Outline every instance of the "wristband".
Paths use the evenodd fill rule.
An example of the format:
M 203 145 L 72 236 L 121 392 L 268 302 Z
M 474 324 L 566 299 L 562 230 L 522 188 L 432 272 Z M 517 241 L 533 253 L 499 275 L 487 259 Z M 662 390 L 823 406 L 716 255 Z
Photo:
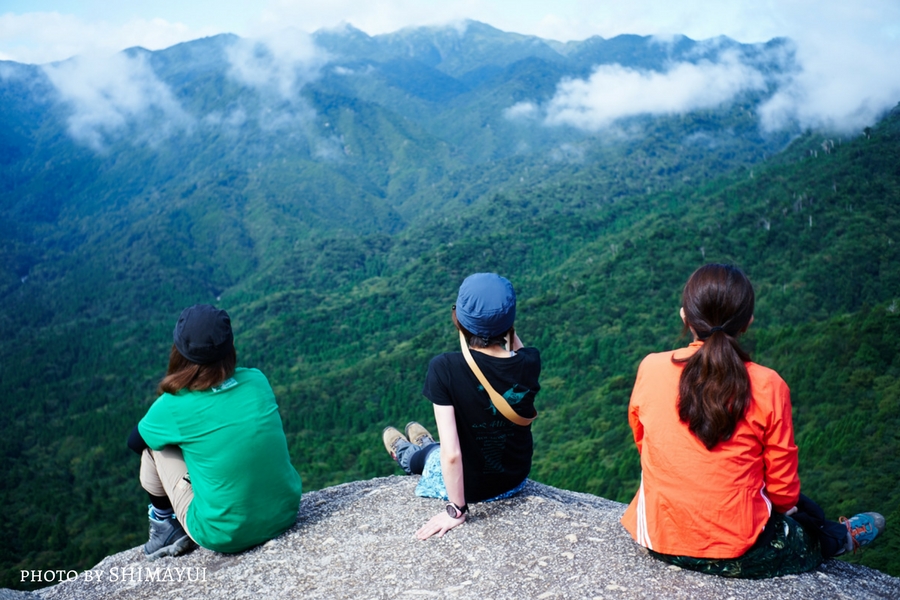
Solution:
M 446 506 L 446 510 L 448 515 L 455 519 L 462 518 L 468 511 L 468 506 L 469 505 L 465 504 L 461 507 L 457 506 L 454 502 L 449 502 Z

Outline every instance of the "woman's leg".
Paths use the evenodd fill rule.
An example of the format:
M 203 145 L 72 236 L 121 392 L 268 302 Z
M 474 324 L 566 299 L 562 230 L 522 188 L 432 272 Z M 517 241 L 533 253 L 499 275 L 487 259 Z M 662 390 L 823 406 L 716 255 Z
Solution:
M 852 525 L 860 521 L 861 515 L 839 522 L 827 520 L 823 509 L 814 501 L 801 493 L 797 505 L 797 511 L 792 517 L 803 526 L 806 531 L 819 540 L 822 553 L 825 559 L 840 555 L 855 548 L 854 540 L 858 536 L 851 535 Z M 877 534 L 877 530 L 870 535 L 865 543 L 870 542 Z M 883 517 L 881 521 L 883 529 Z M 869 523 L 870 528 L 873 523 Z
M 432 443 L 418 449 L 420 450 L 412 453 L 409 459 L 409 468 L 411 474 L 422 474 L 426 465 L 427 459 L 431 452 L 440 450 L 440 443 Z
M 807 533 L 798 522 L 779 513 L 773 513 L 765 529 L 756 542 L 744 555 L 733 559 L 709 559 L 667 555 L 650 551 L 651 555 L 664 561 L 683 568 L 720 576 L 751 579 L 762 579 L 806 572 L 814 569 L 824 561 L 818 540 Z
M 408 474 L 414 474 L 421 475 L 423 471 L 428 454 L 435 449 L 441 446 L 437 443 L 433 443 L 423 447 L 418 446 L 404 439 L 401 439 L 395 444 L 396 460 L 402 469 Z
M 419 457 L 423 457 L 424 466 L 422 472 L 416 487 L 415 494 L 420 497 L 433 498 L 440 499 L 445 501 L 449 500 L 443 475 L 439 451 L 422 451 L 415 456 Z M 440 448 L 439 444 L 434 444 L 435 447 Z
M 143 546 L 144 555 L 151 561 L 164 556 L 176 556 L 191 548 L 192 539 L 185 526 L 186 513 L 194 496 L 181 451 L 176 447 L 166 447 L 161 451 L 146 450 L 142 453 L 140 477 L 141 484 L 150 496 L 152 506 L 149 517 L 150 525 L 148 542 Z
M 141 484 L 151 497 L 158 497 L 162 496 L 168 498 L 178 521 L 187 529 L 185 522 L 187 511 L 193 499 L 193 492 L 185 462 L 181 450 L 174 446 L 168 446 L 159 451 L 147 449 L 143 451 L 141 462 Z

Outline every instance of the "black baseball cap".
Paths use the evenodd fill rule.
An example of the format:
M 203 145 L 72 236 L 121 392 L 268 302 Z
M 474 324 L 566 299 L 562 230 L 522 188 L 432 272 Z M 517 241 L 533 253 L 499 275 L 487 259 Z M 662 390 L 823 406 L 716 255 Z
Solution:
M 173 332 L 174 343 L 177 349 L 186 359 L 199 364 L 208 364 L 216 362 L 225 357 L 233 349 L 233 334 L 229 315 L 225 311 L 208 304 L 198 304 L 183 310 Z

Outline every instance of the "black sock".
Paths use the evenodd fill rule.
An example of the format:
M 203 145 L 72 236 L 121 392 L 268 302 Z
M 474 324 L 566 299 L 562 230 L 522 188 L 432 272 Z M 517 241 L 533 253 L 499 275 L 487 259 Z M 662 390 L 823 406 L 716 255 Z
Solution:
M 151 504 L 153 507 L 153 512 L 158 520 L 163 520 L 172 516 L 174 512 L 171 502 L 167 496 L 160 496 L 149 495 Z

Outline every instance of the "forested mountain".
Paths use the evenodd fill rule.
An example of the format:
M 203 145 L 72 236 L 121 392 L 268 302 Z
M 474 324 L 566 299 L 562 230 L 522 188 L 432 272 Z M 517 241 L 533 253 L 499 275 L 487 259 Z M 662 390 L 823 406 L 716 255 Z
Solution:
M 433 420 L 420 388 L 430 356 L 455 349 L 448 311 L 460 281 L 471 272 L 493 270 L 511 278 L 521 299 L 517 331 L 545 357 L 533 479 L 626 502 L 637 487 L 640 469 L 624 416 L 636 366 L 644 354 L 680 345 L 679 292 L 688 275 L 704 261 L 734 262 L 746 270 L 757 288 L 757 316 L 745 340 L 755 359 L 780 371 L 793 389 L 803 488 L 833 515 L 876 509 L 898 523 L 900 349 L 898 231 L 900 115 L 892 113 L 869 131 L 852 136 L 790 130 L 762 133 L 755 111 L 777 86 L 777 75 L 795 68 L 786 40 L 759 45 L 628 36 L 562 44 L 469 23 L 463 27 L 410 29 L 374 38 L 350 27 L 265 43 L 224 35 L 153 52 L 135 48 L 99 64 L 83 57 L 44 67 L 0 62 L 0 387 L 2 475 L 0 498 L 10 517 L 0 522 L 3 586 L 16 586 L 17 568 L 86 568 L 111 552 L 144 543 L 145 514 L 135 458 L 123 445 L 128 432 L 150 405 L 171 344 L 171 328 L 183 306 L 214 302 L 232 314 L 240 363 L 266 372 L 279 399 L 293 459 L 308 489 L 395 472 L 379 441 L 383 425 Z M 714 105 L 624 118 L 602 127 L 550 122 L 550 111 L 565 86 L 609 64 L 645 73 L 726 60 L 752 66 L 756 82 Z M 889 533 L 859 560 L 898 575 L 900 536 Z

